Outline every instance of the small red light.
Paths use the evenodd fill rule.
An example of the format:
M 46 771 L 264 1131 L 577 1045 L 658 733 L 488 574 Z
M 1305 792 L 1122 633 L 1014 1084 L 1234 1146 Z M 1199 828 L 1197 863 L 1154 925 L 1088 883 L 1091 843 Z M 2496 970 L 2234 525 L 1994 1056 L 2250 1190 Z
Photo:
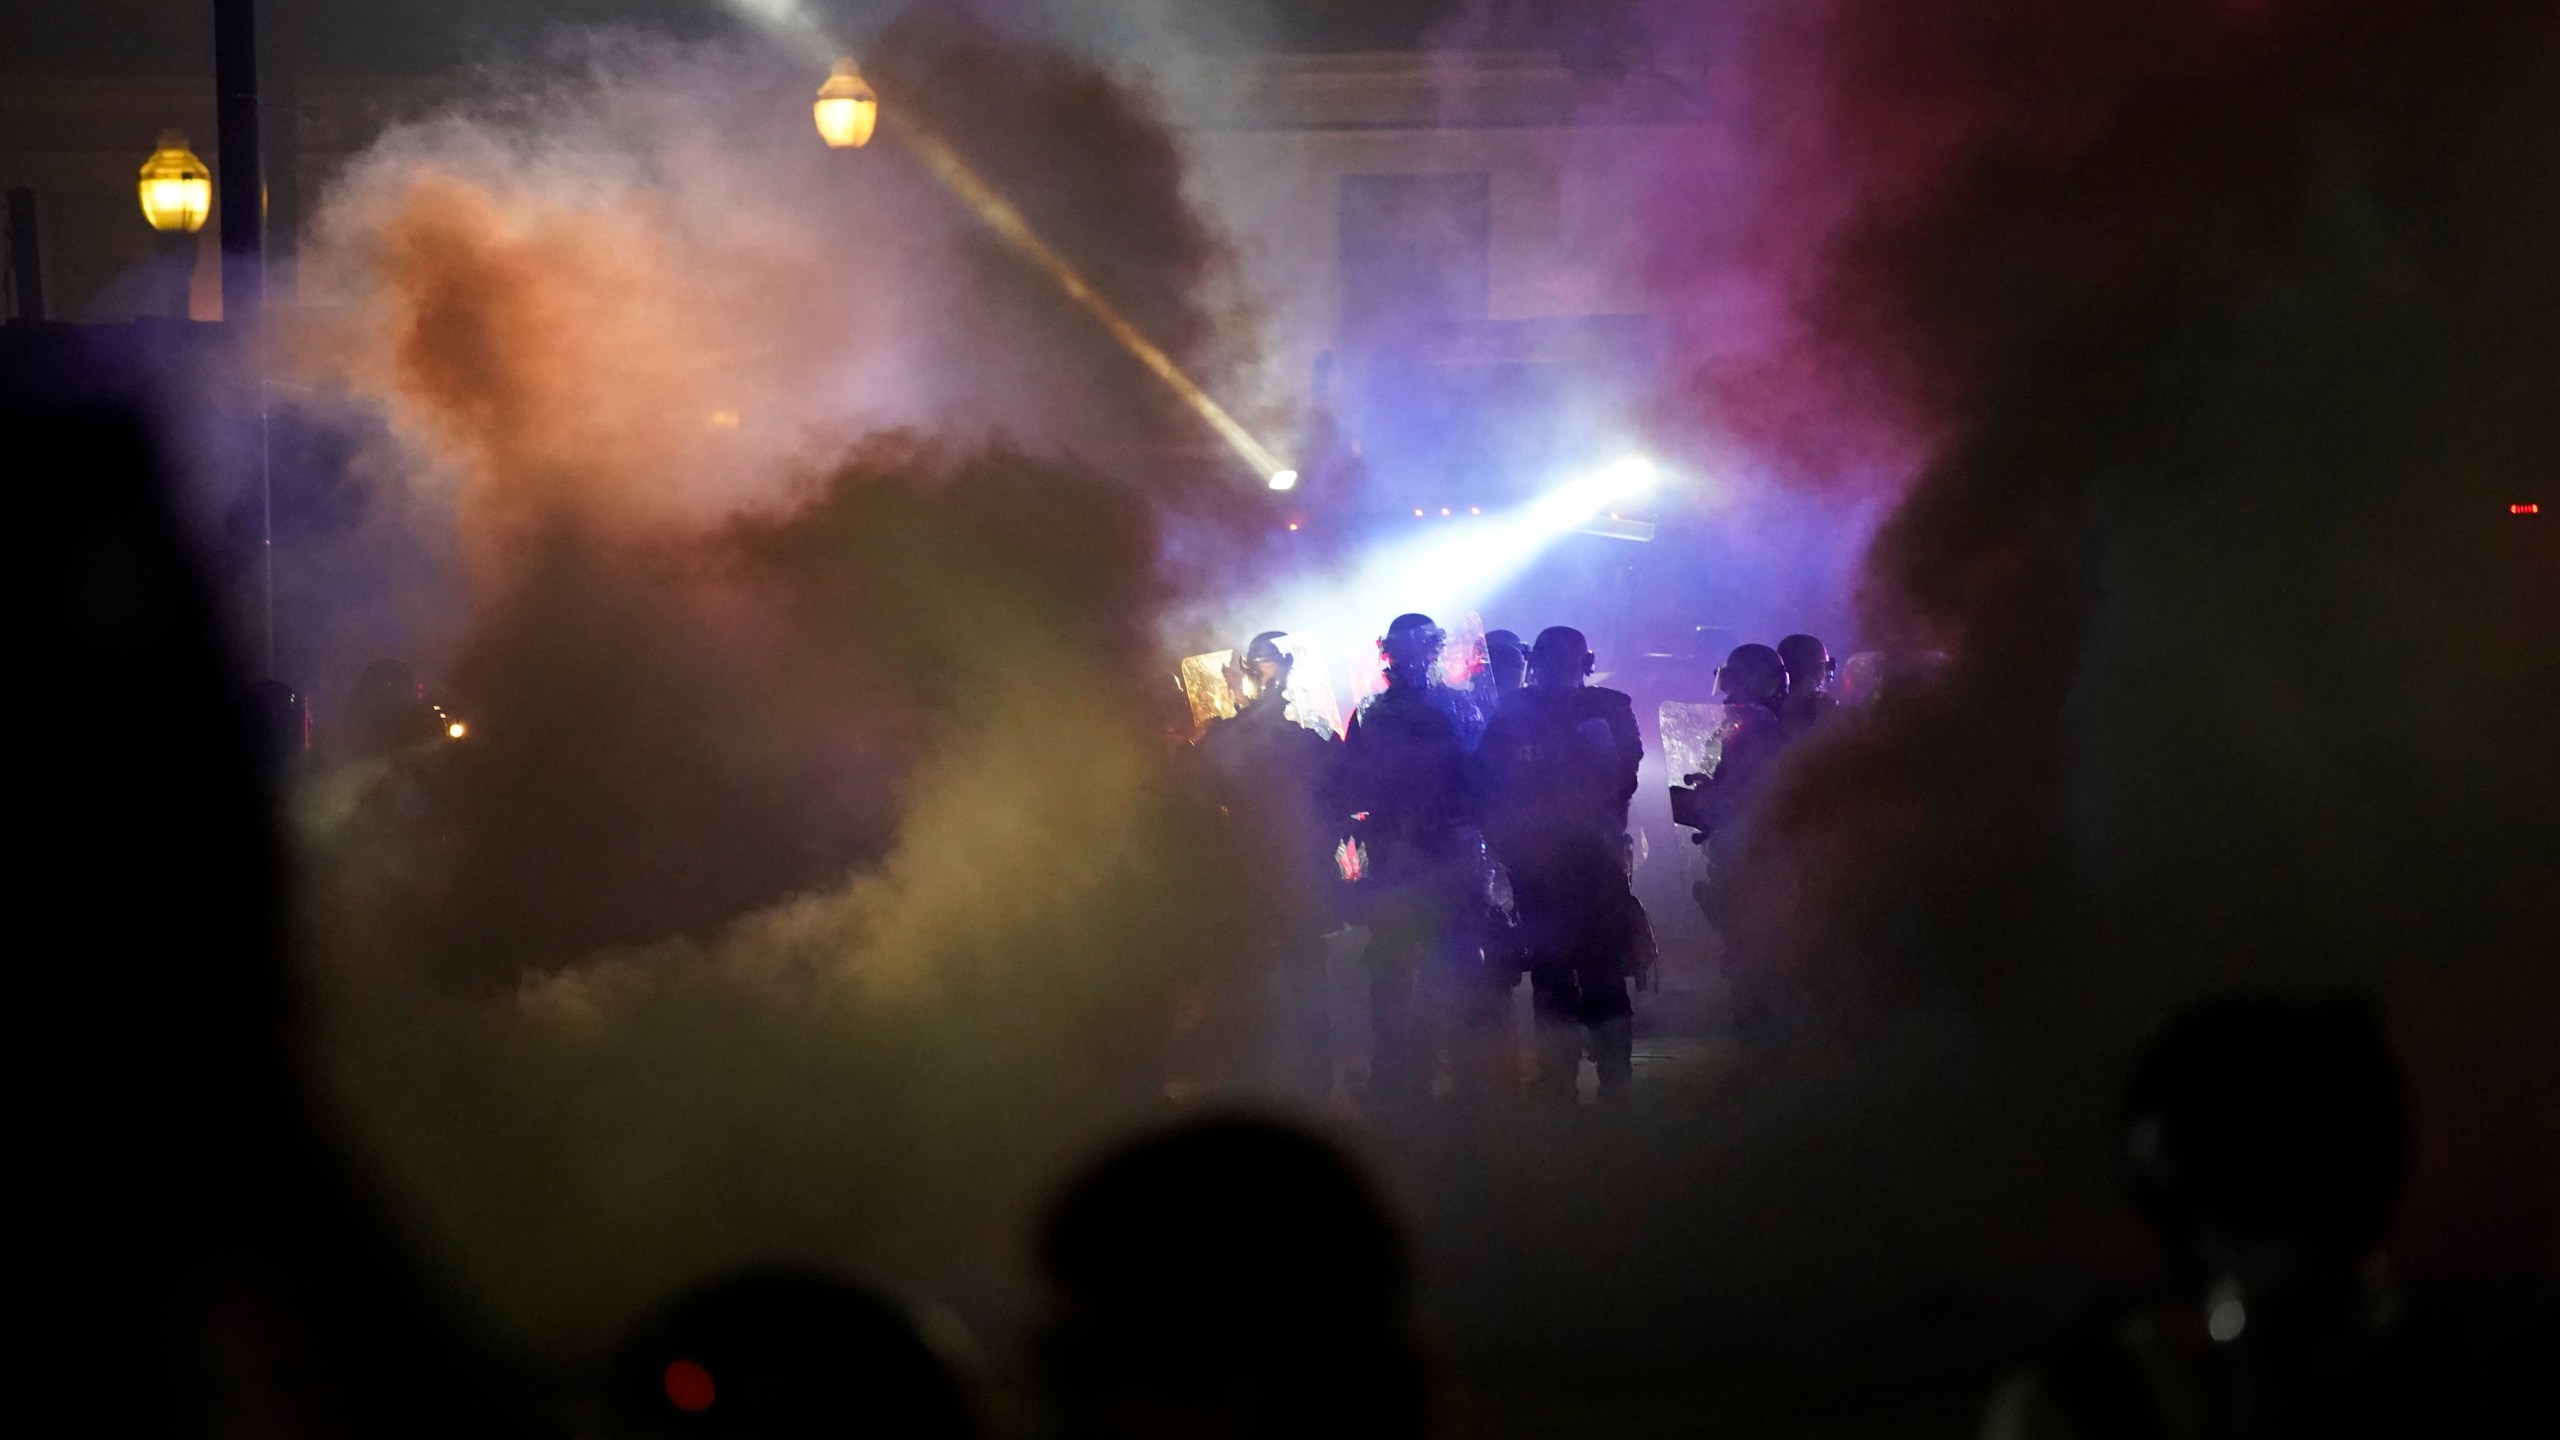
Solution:
M 670 1363 L 663 1373 L 663 1387 L 668 1400 L 677 1410 L 688 1413 L 699 1413 L 710 1409 L 716 1397 L 716 1390 L 710 1373 L 697 1362 L 687 1359 L 679 1359 Z
M 2528 515 L 2539 514 L 2539 503 L 2517 503 L 2509 505 L 2510 514 Z

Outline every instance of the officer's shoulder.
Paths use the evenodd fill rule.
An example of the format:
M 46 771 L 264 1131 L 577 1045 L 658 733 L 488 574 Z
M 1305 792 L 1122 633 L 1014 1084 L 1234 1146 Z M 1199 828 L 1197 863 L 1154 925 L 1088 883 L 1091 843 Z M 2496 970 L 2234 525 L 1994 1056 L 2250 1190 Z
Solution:
M 1613 688 L 1593 686 L 1586 688 L 1585 693 L 1592 698 L 1586 703 L 1597 709 L 1615 713 L 1622 712 L 1632 717 L 1634 711 L 1632 697 L 1627 693 Z

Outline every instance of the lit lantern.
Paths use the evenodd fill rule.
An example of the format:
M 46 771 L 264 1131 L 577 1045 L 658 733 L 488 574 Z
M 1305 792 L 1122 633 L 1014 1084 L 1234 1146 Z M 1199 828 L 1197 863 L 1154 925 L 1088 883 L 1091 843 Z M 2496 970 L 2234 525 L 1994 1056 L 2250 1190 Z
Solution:
M 826 144 L 833 148 L 858 148 L 867 144 L 874 131 L 878 113 L 878 99 L 850 59 L 838 59 L 828 80 L 821 86 L 813 107 L 816 125 Z
M 211 209 L 212 187 L 209 169 L 189 148 L 183 131 L 164 130 L 157 149 L 141 168 L 138 183 L 139 201 L 146 219 L 155 230 L 163 232 L 195 232 L 205 224 Z

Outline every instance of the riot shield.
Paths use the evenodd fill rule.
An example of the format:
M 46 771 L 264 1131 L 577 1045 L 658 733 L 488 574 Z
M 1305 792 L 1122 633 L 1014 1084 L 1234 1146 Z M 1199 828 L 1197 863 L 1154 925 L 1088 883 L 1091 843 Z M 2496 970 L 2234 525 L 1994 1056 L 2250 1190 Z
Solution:
M 1234 650 L 1228 649 L 1184 657 L 1179 664 L 1179 680 L 1191 712 L 1193 723 L 1193 738 L 1197 739 L 1213 719 L 1233 717 L 1236 713 L 1236 700 L 1230 674 L 1234 660 Z

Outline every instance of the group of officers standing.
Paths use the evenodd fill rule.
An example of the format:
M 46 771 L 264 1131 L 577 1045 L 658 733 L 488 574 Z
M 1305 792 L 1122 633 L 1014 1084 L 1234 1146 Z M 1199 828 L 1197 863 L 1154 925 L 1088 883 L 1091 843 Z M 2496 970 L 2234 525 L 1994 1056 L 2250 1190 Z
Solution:
M 1525 648 L 1502 631 L 1487 636 L 1492 686 L 1484 693 L 1439 679 L 1447 634 L 1426 615 L 1397 616 L 1380 643 L 1385 688 L 1362 703 L 1339 741 L 1285 713 L 1294 650 L 1283 632 L 1254 636 L 1231 674 L 1239 710 L 1210 724 L 1192 754 L 1209 799 L 1303 885 L 1267 944 L 1290 992 L 1298 1083 L 1319 1099 L 1331 1094 L 1331 1052 L 1322 935 L 1343 920 L 1365 925 L 1373 1048 L 1364 1097 L 1391 1103 L 1428 1096 L 1443 1057 L 1461 1099 L 1519 1092 L 1511 999 L 1524 972 L 1531 986 L 1537 1037 L 1530 1098 L 1571 1103 L 1582 1057 L 1593 1059 L 1604 1104 L 1627 1095 L 1634 1061 L 1630 982 L 1649 979 L 1655 958 L 1650 926 L 1631 889 L 1628 814 L 1643 748 L 1629 695 L 1590 684 L 1595 658 L 1580 631 L 1553 626 Z M 1327 901 L 1347 895 L 1347 913 Z

